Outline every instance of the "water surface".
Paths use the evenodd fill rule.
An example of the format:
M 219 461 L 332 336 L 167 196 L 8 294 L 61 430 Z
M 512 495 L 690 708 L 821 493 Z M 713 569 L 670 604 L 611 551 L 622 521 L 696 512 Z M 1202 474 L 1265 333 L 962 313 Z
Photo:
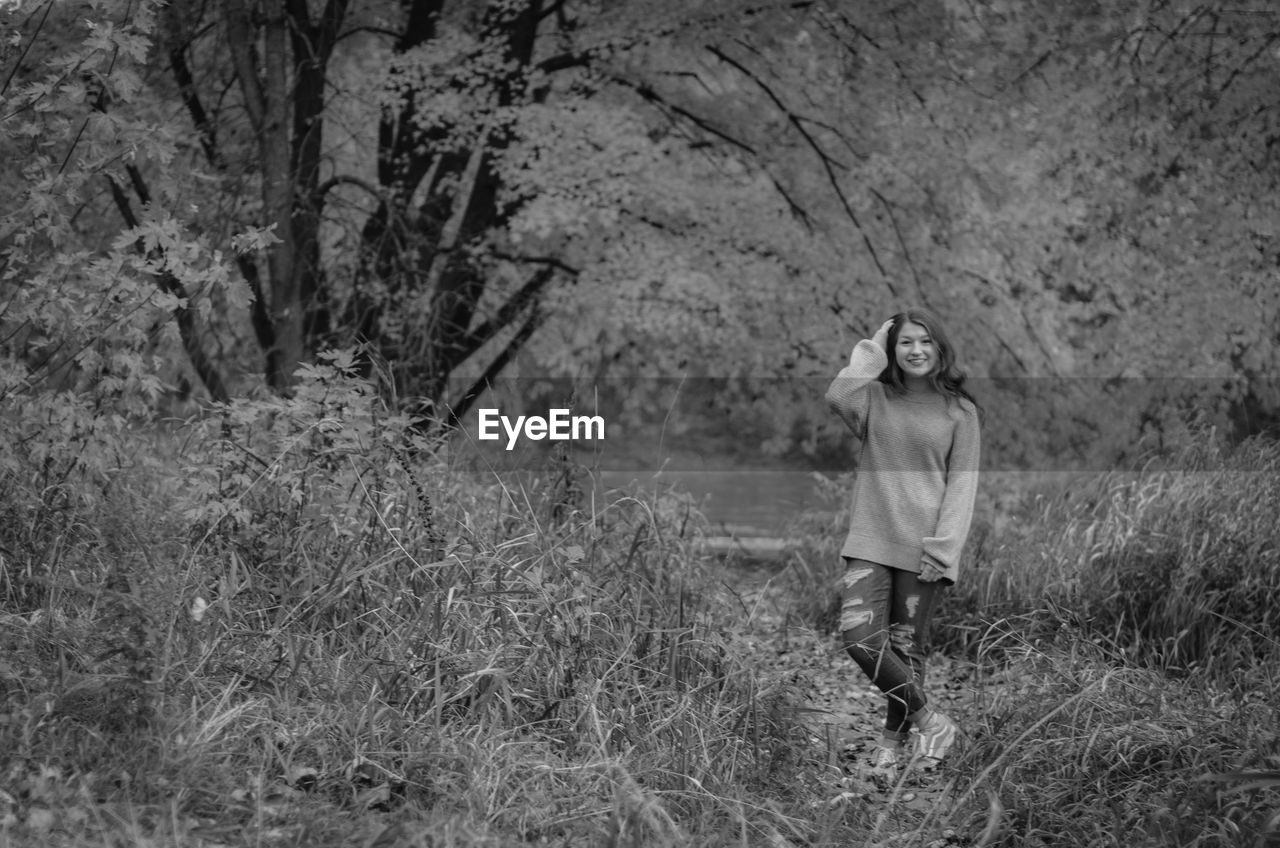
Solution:
M 787 526 L 803 512 L 824 505 L 819 495 L 819 484 L 812 471 L 724 471 L 698 470 L 649 472 L 599 471 L 595 475 L 600 489 L 605 491 L 635 486 L 673 489 L 689 493 L 711 524 L 709 532 L 722 535 L 780 537 L 787 533 Z

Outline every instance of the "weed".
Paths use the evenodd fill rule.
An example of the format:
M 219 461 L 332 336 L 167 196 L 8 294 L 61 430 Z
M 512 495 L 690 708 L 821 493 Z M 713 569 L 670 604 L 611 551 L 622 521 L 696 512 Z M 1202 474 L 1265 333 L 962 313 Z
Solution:
M 727 637 L 718 581 L 695 552 L 700 520 L 680 497 L 620 493 L 586 511 L 580 501 L 539 494 L 547 484 L 454 474 L 427 444 L 413 444 L 410 423 L 384 412 L 372 392 L 335 360 L 312 369 L 289 401 L 242 402 L 162 443 L 139 441 L 132 450 L 171 454 L 168 467 L 140 466 L 115 480 L 116 498 L 70 508 L 65 519 L 85 529 L 82 538 L 57 550 L 58 568 L 30 568 L 11 583 L 0 744 L 6 752 L 6 834 L 20 840 L 75 843 L 346 844 L 433 835 L 433 844 L 704 845 L 728 824 L 751 835 L 791 828 L 786 813 L 815 764 L 790 690 L 758 674 Z M 35 561 L 53 535 L 17 539 Z

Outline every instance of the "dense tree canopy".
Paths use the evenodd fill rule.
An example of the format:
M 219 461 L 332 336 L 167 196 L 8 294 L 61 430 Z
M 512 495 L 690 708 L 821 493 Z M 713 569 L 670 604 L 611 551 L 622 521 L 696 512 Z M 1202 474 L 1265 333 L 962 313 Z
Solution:
M 391 393 L 422 413 L 465 412 L 480 387 L 504 374 L 603 377 L 641 408 L 683 376 L 715 378 L 715 404 L 755 422 L 754 433 L 778 446 L 817 450 L 827 441 L 819 385 L 884 314 L 914 302 L 943 313 L 988 409 L 1000 462 L 1024 463 L 1063 453 L 1102 462 L 1185 408 L 1266 419 L 1280 404 L 1273 380 L 1278 341 L 1275 124 L 1280 15 L 1264 3 L 927 2 L 914 4 L 725 0 L 700 3 L 549 0 L 284 0 L 25 2 L 2 13 L 11 35 L 2 49 L 3 180 L 11 200 L 1 224 L 0 339 L 8 363 L 0 396 L 29 399 L 56 387 L 95 407 L 142 415 L 170 385 L 189 379 L 199 399 L 222 400 L 260 386 L 287 392 L 294 369 L 328 348 L 354 348 Z

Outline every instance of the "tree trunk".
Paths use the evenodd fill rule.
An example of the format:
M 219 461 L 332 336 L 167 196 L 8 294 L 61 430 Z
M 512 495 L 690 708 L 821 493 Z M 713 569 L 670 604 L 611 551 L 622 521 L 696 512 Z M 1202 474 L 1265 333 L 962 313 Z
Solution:
M 506 130 L 487 132 L 472 150 L 443 153 L 431 160 L 412 153 L 423 141 L 411 128 L 412 102 L 407 102 L 394 123 L 384 121 L 380 138 L 380 179 L 394 202 L 405 203 L 425 178 L 425 200 L 416 212 L 404 208 L 380 209 L 365 228 L 367 270 L 385 273 L 387 252 L 403 257 L 408 253 L 403 242 L 412 238 L 418 245 L 412 265 L 399 264 L 390 278 L 383 276 L 393 297 L 401 287 L 424 294 L 429 306 L 422 325 L 401 350 L 382 349 L 386 359 L 397 362 L 399 395 L 418 398 L 421 412 L 446 415 L 448 378 L 475 349 L 469 332 L 487 283 L 466 256 L 465 247 L 499 221 L 498 196 L 501 181 L 493 168 L 493 152 L 510 143 Z M 487 12 L 482 40 L 498 43 L 507 75 L 495 84 L 499 107 L 515 103 L 524 74 L 532 59 L 542 5 L 540 0 L 530 0 L 513 13 L 509 4 L 492 4 Z M 376 333 L 379 308 L 362 308 L 363 328 Z M 426 19 L 422 28 L 401 42 L 405 49 L 430 36 Z M 412 220 L 416 226 L 412 233 L 397 231 L 397 225 Z
M 294 208 L 292 218 L 294 233 L 296 289 L 302 312 L 302 331 L 308 354 L 318 348 L 331 333 L 328 298 L 320 258 L 320 230 L 323 214 L 323 198 L 318 195 L 325 111 L 325 86 L 329 63 L 348 5 L 348 0 L 328 0 L 317 22 L 312 25 L 307 3 L 302 0 L 289 0 L 291 44 L 296 76 L 293 94 L 293 142 Z
M 415 105 L 411 93 L 397 112 L 384 115 L 379 130 L 378 181 L 385 195 L 362 227 L 362 260 L 344 329 L 358 340 L 376 343 L 380 355 L 394 365 L 400 395 L 442 400 L 447 378 L 478 347 L 470 332 L 487 282 L 467 258 L 465 248 L 498 222 L 499 178 L 493 168 L 493 153 L 509 142 L 505 130 L 496 130 L 473 149 L 440 150 L 444 131 L 428 136 L 415 125 Z M 254 38 L 247 0 L 225 0 L 228 37 L 249 116 L 256 132 L 261 166 L 262 221 L 280 241 L 267 249 L 264 294 L 268 301 L 272 344 L 265 354 L 268 385 L 287 392 L 297 367 L 321 344 L 331 340 L 334 329 L 319 257 L 323 198 L 318 194 L 328 65 L 349 0 L 327 0 L 314 25 L 306 0 L 261 0 L 260 42 Z M 529 0 L 523 3 L 493 2 L 486 9 L 481 41 L 500 52 L 505 76 L 492 84 L 498 107 L 517 102 L 533 52 L 543 2 Z M 436 35 L 445 0 L 402 0 L 408 16 L 395 48 L 403 52 L 427 43 Z M 425 305 L 426 313 L 405 335 L 390 341 L 384 326 L 387 309 L 406 310 L 411 302 Z M 415 196 L 426 198 L 416 210 L 409 205 Z M 261 46 L 261 69 L 254 49 Z

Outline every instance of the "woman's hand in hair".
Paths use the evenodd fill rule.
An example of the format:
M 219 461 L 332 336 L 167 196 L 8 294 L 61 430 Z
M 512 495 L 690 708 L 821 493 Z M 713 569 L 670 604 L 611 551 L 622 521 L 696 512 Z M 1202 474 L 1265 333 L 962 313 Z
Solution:
M 876 332 L 871 340 L 887 353 L 888 336 L 895 320 L 891 318 L 883 324 Z

